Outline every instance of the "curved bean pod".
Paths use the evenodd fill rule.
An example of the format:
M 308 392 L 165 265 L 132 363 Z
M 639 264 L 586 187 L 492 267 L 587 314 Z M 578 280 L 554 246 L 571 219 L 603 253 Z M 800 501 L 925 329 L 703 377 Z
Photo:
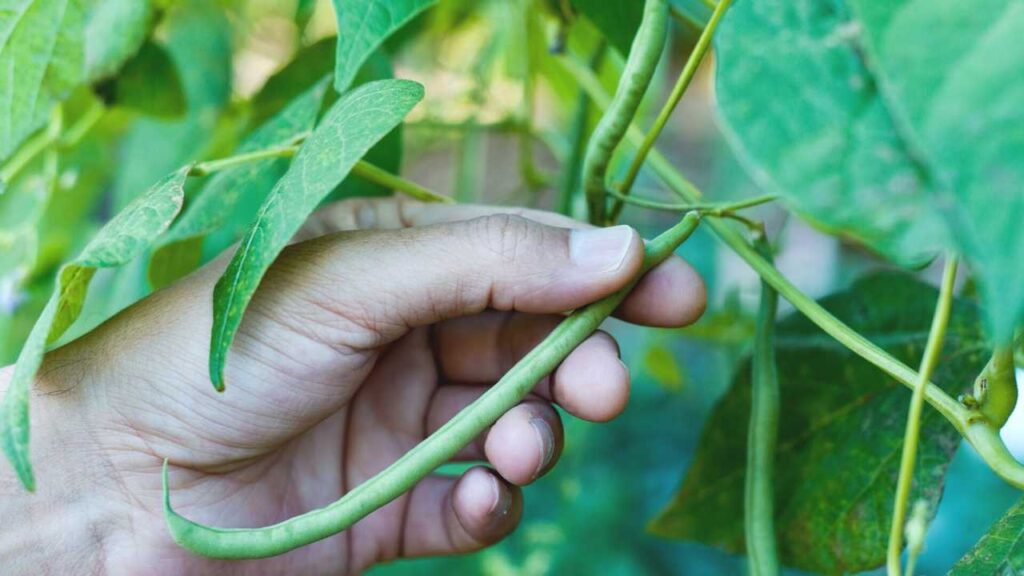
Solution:
M 164 515 L 172 537 L 181 546 L 202 556 L 230 559 L 259 558 L 278 555 L 336 534 L 408 491 L 419 481 L 451 458 L 526 396 L 541 378 L 550 373 L 614 311 L 639 280 L 639 276 L 633 282 L 611 295 L 576 311 L 559 324 L 555 330 L 513 367 L 491 388 L 442 427 L 380 473 L 331 504 L 271 526 L 252 529 L 230 529 L 210 527 L 196 523 L 174 512 L 171 506 L 168 484 L 168 465 L 165 460 L 163 471 Z M 677 224 L 647 244 L 641 275 L 666 258 L 693 233 L 701 219 L 697 212 L 690 212 Z

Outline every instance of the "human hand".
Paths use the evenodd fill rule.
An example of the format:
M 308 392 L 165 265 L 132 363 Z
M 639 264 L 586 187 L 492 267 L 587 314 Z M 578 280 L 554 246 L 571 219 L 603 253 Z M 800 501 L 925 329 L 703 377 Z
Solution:
M 115 573 L 354 573 L 391 558 L 470 552 L 497 541 L 516 527 L 522 506 L 521 487 L 548 471 L 562 449 L 562 427 L 553 402 L 580 418 L 605 422 L 625 408 L 630 378 L 611 336 L 598 332 L 581 345 L 525 400 L 458 455 L 461 460 L 486 461 L 494 468 L 472 467 L 460 478 L 433 476 L 343 533 L 281 556 L 257 561 L 229 562 L 197 558 L 173 543 L 161 517 L 160 466 L 165 457 L 173 464 L 170 482 L 177 511 L 204 524 L 245 527 L 268 525 L 329 503 L 386 467 L 476 398 L 558 323 L 559 314 L 605 296 L 627 284 L 641 267 L 642 239 L 628 227 L 597 230 L 550 213 L 467 206 L 421 205 L 392 200 L 342 202 L 320 211 L 268 272 L 246 314 L 228 359 L 225 396 L 214 393 L 207 376 L 212 288 L 227 262 L 223 258 L 125 311 L 85 337 L 48 355 L 36 386 L 34 455 L 41 476 L 37 495 L 17 495 L 13 475 L 0 481 L 5 518 L 23 516 L 37 525 L 36 536 L 59 532 L 77 557 L 75 568 Z M 618 312 L 627 321 L 657 326 L 679 326 L 693 321 L 704 309 L 704 287 L 696 273 L 678 257 L 649 272 Z M 17 551 L 16 568 L 35 573 L 69 558 L 68 553 L 27 553 L 0 543 L 0 555 Z

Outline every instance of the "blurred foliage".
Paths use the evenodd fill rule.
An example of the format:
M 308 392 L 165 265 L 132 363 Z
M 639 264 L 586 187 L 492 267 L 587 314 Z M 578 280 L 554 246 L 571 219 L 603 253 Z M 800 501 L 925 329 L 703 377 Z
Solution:
M 830 270 L 794 269 L 793 280 L 852 292 L 825 300 L 849 311 L 851 322 L 910 328 L 914 338 L 885 344 L 908 363 L 918 356 L 932 293 L 910 280 L 857 282 L 862 273 L 884 266 L 875 253 L 915 266 L 951 244 L 975 261 L 977 291 L 987 306 L 992 333 L 1002 337 L 1021 317 L 1022 195 L 1004 192 L 1019 189 L 1021 50 L 1015 50 L 1024 12 L 1002 0 L 968 3 L 852 0 L 738 1 L 717 39 L 717 92 L 704 69 L 658 146 L 716 201 L 778 190 L 795 213 L 845 240 Z M 276 144 L 312 126 L 309 117 L 279 132 L 268 128 L 336 67 L 337 24 L 331 2 L 248 0 L 148 2 L 57 0 L 15 0 L 26 16 L 0 46 L 0 64 L 20 72 L 10 94 L 0 93 L 0 159 L 45 130 L 53 102 L 64 100 L 62 126 L 75 126 L 102 100 L 108 111 L 79 139 L 59 152 L 58 171 L 47 179 L 44 155 L 27 164 L 0 196 L 0 362 L 13 362 L 48 300 L 61 265 L 73 260 L 102 226 L 161 178 L 185 164 Z M 741 558 L 698 543 L 662 540 L 644 530 L 686 479 L 670 530 L 663 516 L 660 531 L 741 551 L 737 488 L 725 481 L 711 491 L 713 505 L 688 495 L 723 470 L 735 474 L 745 439 L 745 352 L 754 328 L 742 269 L 706 231 L 697 232 L 682 252 L 707 280 L 711 299 L 706 317 L 687 329 L 654 331 L 614 324 L 627 363 L 634 368 L 633 402 L 619 421 L 600 427 L 567 418 L 567 447 L 561 465 L 527 491 L 525 522 L 506 542 L 473 556 L 397 563 L 375 573 L 544 574 L 742 574 Z M 413 78 L 427 85 L 425 102 L 369 152 L 368 161 L 466 200 L 564 208 L 580 216 L 577 188 L 570 180 L 563 198 L 551 183 L 599 118 L 563 67 L 564 58 L 590 64 L 606 91 L 614 90 L 641 11 L 641 3 L 588 0 L 442 0 L 402 2 L 410 22 L 400 29 L 377 21 L 377 37 L 350 72 L 354 86 L 385 77 Z M 801 318 L 781 323 L 784 432 L 802 444 L 781 469 L 780 527 L 792 563 L 829 573 L 877 564 L 878 536 L 890 512 L 891 469 L 883 466 L 864 494 L 848 496 L 863 472 L 833 464 L 843 454 L 860 463 L 893 452 L 908 395 L 810 328 Z M 149 248 L 121 268 L 97 271 L 63 342 L 86 332 L 124 307 L 209 260 L 239 239 L 288 161 L 280 158 L 241 172 L 188 180 L 183 215 L 157 244 L 174 265 L 163 271 Z M 957 439 L 928 411 L 920 489 L 937 508 L 920 568 L 928 574 L 947 570 L 1018 497 L 965 448 L 951 458 Z M 703 0 L 672 0 L 678 26 L 636 123 L 648 125 L 711 10 Z M 965 382 L 985 339 L 963 320 L 961 333 L 969 341 L 939 374 L 951 391 Z M 1019 519 L 1013 510 L 956 573 L 985 573 L 978 559 L 1001 558 L 999 534 L 1013 532 Z M 379 186 L 349 176 L 328 194 L 328 200 L 389 193 Z M 780 238 L 803 225 L 774 205 L 756 212 Z M 665 227 L 673 217 L 629 209 L 627 221 L 648 235 Z M 206 203 L 222 206 L 215 225 L 175 236 Z M 30 37 L 51 51 L 29 68 L 11 46 Z M 862 398 L 847 417 L 815 429 L 811 416 Z M 860 514 L 855 524 L 828 526 L 837 505 L 852 503 Z M 659 182 L 645 170 L 637 183 L 644 194 L 669 199 Z M 619 178 L 635 150 L 624 144 L 613 159 L 612 180 Z M 871 447 L 854 425 L 872 422 Z M 338 95 L 329 90 L 314 115 L 320 116 Z M 783 245 L 783 252 L 806 253 L 817 246 Z M 712 123 L 716 101 L 724 130 Z M 800 491 L 802 509 L 788 495 Z

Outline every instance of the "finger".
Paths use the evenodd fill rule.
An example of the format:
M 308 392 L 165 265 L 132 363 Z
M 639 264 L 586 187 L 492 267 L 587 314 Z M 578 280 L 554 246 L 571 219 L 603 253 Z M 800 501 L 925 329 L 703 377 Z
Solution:
M 440 324 L 435 331 L 435 351 L 442 377 L 457 382 L 490 383 L 497 380 L 542 340 L 561 321 L 560 316 L 486 312 L 475 316 L 452 319 Z M 574 416 L 593 421 L 608 421 L 622 412 L 628 400 L 630 384 L 629 372 L 619 359 L 617 344 L 611 336 L 599 331 L 587 339 L 570 354 L 555 371 L 553 376 L 539 382 L 535 391 L 541 397 L 559 404 Z
M 409 557 L 460 554 L 479 550 L 500 540 L 511 532 L 519 522 L 522 512 L 522 494 L 520 489 L 505 482 L 493 472 L 483 467 L 474 467 L 457 479 L 437 476 L 431 476 L 418 483 L 411 493 L 405 524 L 402 528 L 403 556 Z
M 275 264 L 264 283 L 278 287 L 279 299 L 276 310 L 302 321 L 306 331 L 312 311 L 334 313 L 323 321 L 343 338 L 355 333 L 370 336 L 369 347 L 392 341 L 413 327 L 428 325 L 447 318 L 477 313 L 487 308 L 547 313 L 576 308 L 610 294 L 627 284 L 640 268 L 643 256 L 642 241 L 633 229 L 623 226 L 602 229 L 572 230 L 544 225 L 521 217 L 497 215 L 466 221 L 385 232 L 357 232 L 327 237 L 294 246 Z M 342 342 L 359 348 L 359 342 Z
M 459 461 L 476 460 L 488 460 L 504 478 L 517 485 L 525 485 L 537 479 L 553 467 L 561 452 L 564 442 L 564 430 L 559 415 L 549 403 L 533 397 L 520 404 L 505 414 L 483 434 L 459 452 L 453 460 Z M 488 390 L 485 386 L 462 385 L 452 385 L 439 388 L 428 412 L 427 431 L 432 434 Z
M 393 229 L 449 223 L 496 215 L 516 216 L 554 227 L 588 229 L 594 226 L 551 212 L 524 208 L 463 204 L 453 205 L 427 204 L 397 197 L 385 198 L 353 198 L 330 204 L 314 213 L 296 237 L 296 241 L 309 239 L 337 232 L 373 229 Z M 700 317 L 706 307 L 706 291 L 702 280 L 697 272 L 681 258 L 673 256 L 647 274 L 616 312 L 616 316 L 633 323 L 662 327 L 678 327 L 688 325 Z

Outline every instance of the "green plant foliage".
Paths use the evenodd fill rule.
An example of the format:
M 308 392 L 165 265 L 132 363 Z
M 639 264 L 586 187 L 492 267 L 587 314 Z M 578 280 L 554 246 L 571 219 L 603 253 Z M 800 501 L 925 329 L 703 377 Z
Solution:
M 65 97 L 82 79 L 84 66 L 85 0 L 13 0 L 0 9 L 0 77 L 5 78 L 4 88 L 0 90 L 0 162 L 8 157 L 26 137 L 44 124 L 53 105 Z
M 143 44 L 136 54 L 129 59 L 115 79 L 98 87 L 98 91 L 103 92 L 108 104 L 137 111 L 149 116 L 172 119 L 182 116 L 186 111 L 186 96 L 176 68 L 165 48 L 151 41 Z
M 663 346 L 654 345 L 648 349 L 643 358 L 643 366 L 645 371 L 660 385 L 667 390 L 675 392 L 682 390 L 684 383 L 683 373 L 670 349 Z
M 1021 500 L 1008 511 L 975 546 L 970 552 L 954 565 L 948 575 L 952 576 L 983 576 L 1024 573 L 1024 500 Z
M 994 337 L 1009 342 L 1015 326 L 1024 318 L 1024 221 L 1024 141 L 1019 128 L 1024 121 L 1024 52 L 1020 45 L 1024 29 L 1024 5 L 1014 0 L 988 0 L 966 3 L 949 0 L 893 0 L 886 2 L 848 0 L 862 28 L 862 43 L 890 109 L 924 156 L 933 179 L 937 181 L 932 202 L 941 209 L 958 247 L 976 269 Z
M 829 574 L 854 572 L 877 567 L 884 562 L 909 393 L 887 376 L 822 333 L 802 315 L 779 322 L 776 342 L 781 399 L 775 485 L 776 525 L 782 563 L 796 568 Z M 652 531 L 662 536 L 696 540 L 735 552 L 743 551 L 743 492 L 747 434 L 744 426 L 750 410 L 750 371 L 746 364 L 739 368 L 734 383 L 706 422 L 696 456 L 674 501 L 651 525 Z M 909 277 L 893 273 L 881 273 L 856 282 L 849 291 L 823 299 L 822 305 L 843 321 L 902 360 L 912 362 L 920 358 L 927 339 L 936 290 Z M 987 359 L 977 307 L 963 302 L 955 304 L 943 355 L 934 381 L 954 395 L 966 387 Z M 940 497 L 943 476 L 959 440 L 958 433 L 931 409 L 924 414 L 912 500 L 925 499 L 934 511 Z
M 213 330 L 211 339 L 210 370 L 211 379 L 217 389 L 224 389 L 223 371 L 227 353 L 244 311 L 266 270 L 313 210 L 347 175 L 356 162 L 375 144 L 403 120 L 404 116 L 423 98 L 423 87 L 416 82 L 400 80 L 384 80 L 364 85 L 348 93 L 337 101 L 302 147 L 285 176 L 279 181 L 261 207 L 256 219 L 215 288 Z
M 153 11 L 150 0 L 94 0 L 91 4 L 85 24 L 85 62 L 86 78 L 91 82 L 114 75 L 136 52 L 143 44 L 149 29 Z M 150 79 L 159 80 L 155 74 Z
M 200 264 L 204 237 L 216 231 L 231 228 L 233 238 L 239 236 L 256 216 L 257 210 L 275 183 L 285 171 L 289 160 L 285 158 L 269 158 L 240 165 L 214 175 L 171 228 L 161 239 L 159 248 L 154 251 L 149 268 L 149 279 L 154 288 L 165 286 L 192 271 Z M 254 131 L 236 151 L 240 154 L 286 144 L 300 134 L 312 129 L 329 81 L 324 78 L 265 124 Z
M 720 113 L 734 149 L 755 180 L 767 190 L 781 195 L 798 213 L 830 232 L 848 236 L 903 264 L 919 264 L 942 247 L 943 223 L 929 207 L 925 178 L 879 91 L 872 69 L 863 62 L 859 52 L 857 27 L 842 0 L 765 0 L 738 2 L 723 21 L 717 40 L 717 93 Z
M 400 29 L 417 15 L 437 2 L 437 0 L 333 0 L 338 26 L 338 38 L 334 87 L 340 93 L 344 93 L 351 85 L 358 71 L 366 60 L 390 35 Z
M 333 71 L 337 39 L 332 36 L 300 49 L 286 65 L 272 75 L 251 99 L 251 124 L 256 125 L 262 124 L 308 88 Z
M 58 274 L 57 287 L 41 316 L 37 321 L 19 357 L 0 412 L 0 437 L 5 452 L 24 486 L 30 490 L 34 490 L 34 478 L 28 454 L 29 426 L 29 392 L 34 376 L 40 365 L 46 345 L 56 341 L 74 322 L 81 312 L 90 281 L 98 268 L 111 268 L 120 266 L 140 255 L 171 222 L 181 208 L 184 196 L 183 184 L 190 168 L 186 166 L 164 178 L 132 203 L 102 228 L 77 258 L 63 267 Z
M 642 19 L 644 2 L 640 1 L 624 0 L 572 0 L 573 7 L 592 21 L 608 39 L 611 44 L 623 55 L 628 54 L 634 37 Z

